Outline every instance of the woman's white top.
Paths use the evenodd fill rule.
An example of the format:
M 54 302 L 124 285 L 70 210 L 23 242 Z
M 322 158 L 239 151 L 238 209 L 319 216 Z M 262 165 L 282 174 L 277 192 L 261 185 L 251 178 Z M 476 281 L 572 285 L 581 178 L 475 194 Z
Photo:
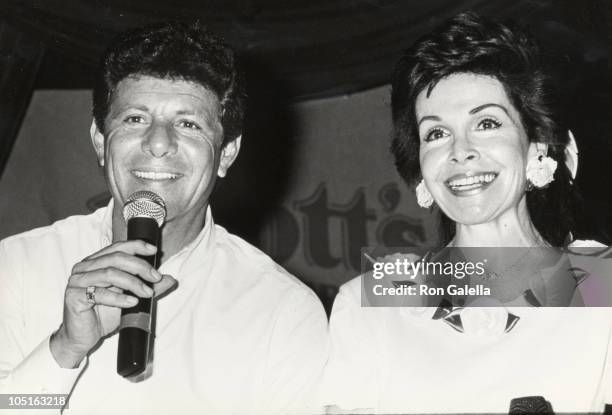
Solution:
M 396 307 L 361 307 L 361 276 L 342 286 L 334 304 L 330 324 L 332 351 L 322 387 L 322 397 L 325 404 L 330 406 L 330 412 L 401 413 L 507 413 L 513 398 L 542 395 L 550 404 L 555 412 L 602 412 L 606 402 L 612 402 L 612 307 L 548 307 L 464 308 L 461 314 L 465 331 L 460 333 L 442 320 L 431 319 L 436 308 Z M 508 312 L 520 318 L 509 332 L 503 331 Z M 601 260 L 605 265 L 596 272 L 612 269 L 612 260 Z

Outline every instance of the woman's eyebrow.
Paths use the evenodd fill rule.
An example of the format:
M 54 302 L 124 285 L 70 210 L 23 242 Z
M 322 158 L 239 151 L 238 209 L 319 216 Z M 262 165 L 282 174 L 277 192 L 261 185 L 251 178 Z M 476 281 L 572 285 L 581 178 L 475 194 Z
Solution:
M 441 119 L 440 117 L 433 115 L 423 116 L 419 121 L 418 123 L 419 127 L 423 121 L 431 120 L 434 121 L 440 121 Z
M 468 114 L 473 114 L 477 113 L 482 110 L 491 106 L 501 108 L 509 117 L 510 115 L 507 109 L 503 106 L 499 104 L 493 103 L 487 103 L 474 108 L 468 112 L 470 113 Z

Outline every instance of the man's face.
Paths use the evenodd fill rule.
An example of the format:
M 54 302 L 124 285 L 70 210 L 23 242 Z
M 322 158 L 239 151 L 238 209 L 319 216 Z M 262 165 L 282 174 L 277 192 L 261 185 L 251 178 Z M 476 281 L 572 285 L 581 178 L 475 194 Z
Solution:
M 196 221 L 204 216 L 206 207 L 217 176 L 223 177 L 236 156 L 239 148 L 240 139 L 229 143 L 221 150 L 223 131 L 221 123 L 221 106 L 215 94 L 199 84 L 187 81 L 163 79 L 146 76 L 124 78 L 118 85 L 112 97 L 108 115 L 105 122 L 105 137 L 96 128 L 92 129 L 92 137 L 99 160 L 104 166 L 108 185 L 118 207 L 122 206 L 131 194 L 140 190 L 148 190 L 156 193 L 165 201 L 168 212 L 167 223 L 177 220 Z

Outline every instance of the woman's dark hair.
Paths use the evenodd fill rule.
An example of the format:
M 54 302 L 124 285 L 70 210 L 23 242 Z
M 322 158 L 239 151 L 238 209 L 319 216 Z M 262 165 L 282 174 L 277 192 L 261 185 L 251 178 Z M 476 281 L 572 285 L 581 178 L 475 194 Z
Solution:
M 548 143 L 548 155 L 559 163 L 552 183 L 542 189 L 535 188 L 527 194 L 527 204 L 530 216 L 539 233 L 553 246 L 563 246 L 574 225 L 574 201 L 579 198 L 572 184 L 571 172 L 566 168 L 564 151 L 569 139 L 567 128 L 560 123 L 560 101 L 556 84 L 545 65 L 535 41 L 522 30 L 514 26 L 497 23 L 470 12 L 457 15 L 429 34 L 421 38 L 406 51 L 398 63 L 393 76 L 391 100 L 393 127 L 393 135 L 391 148 L 399 174 L 408 185 L 412 186 L 420 180 L 419 151 L 420 142 L 415 110 L 416 99 L 419 93 L 425 90 L 428 96 L 441 79 L 457 73 L 470 73 L 494 77 L 502 84 L 509 99 L 518 112 L 530 142 Z M 448 243 L 454 234 L 454 223 L 442 213 L 442 243 Z
M 147 76 L 195 82 L 215 93 L 223 109 L 221 120 L 224 132 L 224 144 L 238 137 L 242 132 L 244 116 L 245 96 L 243 76 L 238 66 L 235 54 L 220 38 L 207 31 L 200 23 L 163 22 L 125 32 L 118 36 L 111 44 L 104 54 L 101 60 L 93 91 L 93 113 L 97 128 L 104 134 L 104 124 L 113 95 L 120 81 L 131 76 Z

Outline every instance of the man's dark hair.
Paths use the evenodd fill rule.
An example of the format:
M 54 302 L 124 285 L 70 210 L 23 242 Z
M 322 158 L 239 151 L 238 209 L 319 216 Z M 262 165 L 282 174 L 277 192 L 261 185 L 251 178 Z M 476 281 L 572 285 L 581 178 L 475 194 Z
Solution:
M 102 57 L 93 92 L 93 113 L 97 128 L 104 134 L 104 123 L 108 113 L 112 97 L 120 81 L 131 76 L 150 76 L 163 79 L 180 80 L 198 83 L 216 94 L 222 107 L 221 121 L 224 132 L 224 144 L 241 135 L 243 126 L 245 100 L 244 81 L 234 53 L 220 38 L 207 31 L 200 23 L 164 22 L 128 31 L 118 36 L 111 44 Z
M 564 149 L 569 140 L 567 128 L 559 123 L 561 116 L 557 89 L 550 72 L 546 68 L 536 43 L 527 33 L 511 24 L 507 25 L 491 21 L 474 13 L 469 12 L 457 15 L 429 34 L 421 38 L 406 51 L 398 63 L 393 76 L 391 100 L 393 125 L 392 151 L 398 171 L 408 185 L 413 185 L 420 180 L 419 150 L 420 144 L 415 108 L 416 98 L 421 91 L 426 91 L 428 96 L 439 81 L 452 74 L 467 73 L 490 76 L 498 80 L 502 84 L 509 99 L 520 115 L 521 121 L 530 142 L 548 143 L 548 155 L 557 161 L 558 165 L 553 182 L 543 190 L 535 188 L 527 194 L 528 209 L 532 220 L 537 229 L 548 242 L 557 246 L 562 245 L 574 225 L 574 207 L 572 200 L 579 197 L 571 185 L 571 174 L 565 164 Z M 450 240 L 454 231 L 452 222 L 443 214 L 443 240 Z

